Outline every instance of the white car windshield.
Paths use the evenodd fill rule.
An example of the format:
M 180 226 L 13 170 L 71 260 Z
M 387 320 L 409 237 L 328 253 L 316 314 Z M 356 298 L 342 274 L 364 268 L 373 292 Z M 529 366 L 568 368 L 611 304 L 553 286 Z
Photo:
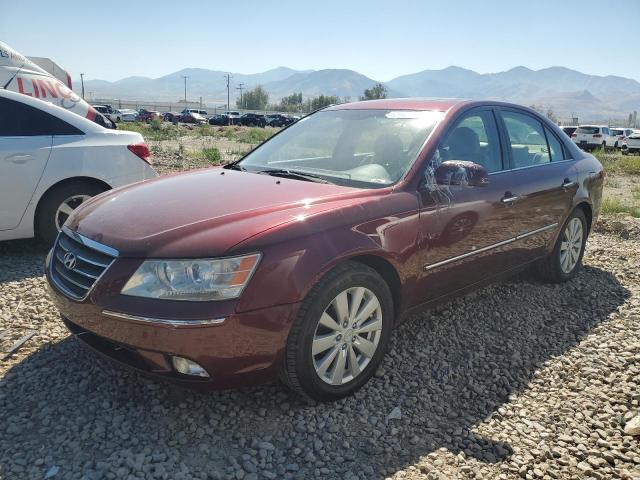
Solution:
M 247 171 L 304 177 L 337 184 L 363 188 L 378 188 L 391 185 L 400 180 L 415 160 L 426 140 L 444 114 L 438 111 L 424 111 L 371 109 L 355 110 L 325 110 L 303 118 L 250 153 L 241 161 L 230 168 L 239 168 Z

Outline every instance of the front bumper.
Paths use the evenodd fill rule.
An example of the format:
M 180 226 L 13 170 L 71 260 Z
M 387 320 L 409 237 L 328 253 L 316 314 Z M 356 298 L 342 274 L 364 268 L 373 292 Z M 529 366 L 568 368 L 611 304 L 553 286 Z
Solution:
M 61 313 L 64 322 L 71 332 L 91 347 L 111 359 L 148 374 L 189 385 L 198 385 L 213 389 L 234 388 L 271 381 L 277 378 L 288 333 L 298 311 L 299 303 L 277 306 L 240 313 L 228 309 L 218 312 L 212 302 L 208 302 L 206 317 L 217 321 L 209 324 L 195 323 L 192 313 L 188 318 L 181 319 L 174 312 L 168 320 L 156 322 L 150 319 L 121 318 L 107 312 L 116 311 L 111 304 L 107 308 L 99 305 L 99 295 L 91 293 L 86 300 L 77 301 L 69 298 L 52 283 L 49 271 L 50 254 L 47 260 L 47 279 L 52 300 Z M 208 372 L 209 379 L 181 374 L 172 367 L 171 356 L 180 356 L 196 362 Z

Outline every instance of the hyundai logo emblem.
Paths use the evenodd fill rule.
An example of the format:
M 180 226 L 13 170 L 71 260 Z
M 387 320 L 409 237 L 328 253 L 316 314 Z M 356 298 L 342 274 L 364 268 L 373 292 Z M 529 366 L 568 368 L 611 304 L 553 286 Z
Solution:
M 63 258 L 63 263 L 66 268 L 70 270 L 74 270 L 76 266 L 77 260 L 76 255 L 70 252 L 66 252 Z

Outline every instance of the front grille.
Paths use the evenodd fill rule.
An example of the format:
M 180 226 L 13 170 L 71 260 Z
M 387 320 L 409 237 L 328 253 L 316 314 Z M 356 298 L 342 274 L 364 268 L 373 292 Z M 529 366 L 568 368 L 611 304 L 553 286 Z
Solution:
M 55 243 L 50 264 L 50 275 L 53 282 L 63 293 L 72 298 L 78 300 L 84 299 L 98 279 L 117 257 L 118 252 L 111 248 L 91 240 L 63 227 Z

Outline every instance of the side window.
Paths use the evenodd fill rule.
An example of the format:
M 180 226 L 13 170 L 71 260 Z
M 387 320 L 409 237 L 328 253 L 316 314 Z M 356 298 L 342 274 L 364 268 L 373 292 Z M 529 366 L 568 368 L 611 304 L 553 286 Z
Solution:
M 547 139 L 549 147 L 549 152 L 551 157 L 551 161 L 560 161 L 566 159 L 563 148 L 561 142 L 557 138 L 550 130 L 545 127 L 545 132 Z
M 494 117 L 492 111 L 482 111 L 469 113 L 457 123 L 439 147 L 439 151 L 442 161 L 451 160 L 460 160 L 471 161 L 484 167 L 490 173 L 502 170 L 501 150 Z
M 542 125 L 540 122 L 531 116 L 510 111 L 503 111 L 502 115 L 506 128 L 512 155 L 513 168 L 519 168 L 548 163 L 551 161 L 548 147 Z
M 28 105 L 12 100 L 4 98 L 0 98 L 0 111 L 3 113 L 0 116 L 0 136 L 39 136 L 62 135 L 75 135 L 82 134 L 81 131 L 56 117 Z

